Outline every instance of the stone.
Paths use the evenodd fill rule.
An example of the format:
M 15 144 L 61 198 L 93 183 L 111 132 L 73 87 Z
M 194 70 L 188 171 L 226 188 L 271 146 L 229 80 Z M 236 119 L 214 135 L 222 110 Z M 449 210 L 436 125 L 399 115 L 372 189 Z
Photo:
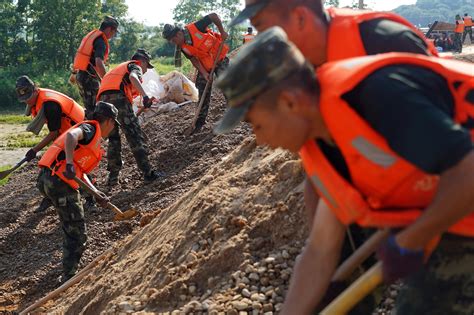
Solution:
M 273 305 L 269 303 L 265 304 L 263 306 L 263 311 L 264 313 L 268 312 L 272 312 L 273 310 Z
M 276 312 L 280 312 L 281 311 L 283 307 L 283 303 L 279 303 L 275 305 L 275 310 Z
M 242 296 L 247 297 L 247 298 L 251 297 L 250 291 L 246 288 L 245 287 L 242 291 Z
M 238 311 L 232 308 L 228 310 L 227 310 L 226 314 L 229 315 L 239 315 Z
M 239 311 L 243 311 L 248 309 L 247 308 L 250 306 L 246 303 L 241 301 L 233 301 L 232 304 L 233 307 Z
M 284 259 L 289 259 L 291 257 L 287 250 L 283 250 L 281 254 Z
M 254 293 L 253 295 L 252 293 L 251 300 L 257 302 L 262 302 L 262 303 L 266 301 L 266 298 L 264 294 L 258 293 Z
M 264 262 L 267 264 L 271 264 L 275 263 L 276 260 L 275 257 L 270 257 L 272 256 L 265 258 Z
M 196 286 L 192 285 L 190 285 L 188 289 L 188 291 L 192 296 L 196 291 L 197 290 Z
M 128 302 L 127 301 L 123 301 L 124 302 L 120 302 L 118 305 L 121 310 L 125 312 L 129 311 L 133 311 L 134 309 L 132 305 Z
M 250 280 L 259 281 L 260 278 L 258 274 L 256 273 L 251 273 L 249 276 L 249 278 Z

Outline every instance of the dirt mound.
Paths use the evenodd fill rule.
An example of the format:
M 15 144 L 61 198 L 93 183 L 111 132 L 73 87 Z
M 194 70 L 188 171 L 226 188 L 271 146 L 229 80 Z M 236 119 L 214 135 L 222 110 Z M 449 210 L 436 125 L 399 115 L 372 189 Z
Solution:
M 243 125 L 230 136 L 214 136 L 210 129 L 221 116 L 225 106 L 224 98 L 218 92 L 213 94 L 208 122 L 203 132 L 187 138 L 182 134 L 191 123 L 196 106 L 188 105 L 176 111 L 155 117 L 144 129 L 147 135 L 151 154 L 150 159 L 155 168 L 166 175 L 163 179 L 149 185 L 144 185 L 142 177 L 128 148 L 127 141 L 123 140 L 123 151 L 124 166 L 121 178 L 121 185 L 110 192 L 113 203 L 125 210 L 133 207 L 145 213 L 166 208 L 177 200 L 214 165 L 235 148 L 250 134 L 248 127 Z M 9 183 L 0 189 L 0 312 L 21 310 L 36 300 L 44 296 L 58 285 L 58 279 L 61 273 L 61 248 L 62 238 L 58 220 L 53 208 L 43 213 L 33 213 L 42 198 L 35 186 L 38 170 L 34 162 L 13 175 Z M 139 228 L 140 217 L 130 222 L 112 222 L 113 212 L 101 209 L 94 213 L 86 213 L 88 232 L 88 245 L 82 260 L 82 266 L 86 265 L 114 243 Z M 98 187 L 104 188 L 107 175 L 105 160 L 96 173 Z
M 216 165 L 176 203 L 163 211 L 146 227 L 122 243 L 114 255 L 97 268 L 76 287 L 71 289 L 58 300 L 48 305 L 47 311 L 71 314 L 96 314 L 103 311 L 110 314 L 136 310 L 159 312 L 178 310 L 211 311 L 249 310 L 274 311 L 280 307 L 296 254 L 300 251 L 305 233 L 302 210 L 302 173 L 299 161 L 296 157 L 282 151 L 272 151 L 255 147 L 255 143 L 250 137 L 239 148 Z

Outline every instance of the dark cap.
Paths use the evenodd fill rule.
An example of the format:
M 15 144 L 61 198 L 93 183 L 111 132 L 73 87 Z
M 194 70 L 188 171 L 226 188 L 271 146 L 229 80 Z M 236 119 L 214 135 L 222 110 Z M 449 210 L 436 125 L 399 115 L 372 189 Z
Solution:
M 102 22 L 101 26 L 102 28 L 111 27 L 117 29 L 118 29 L 119 25 L 119 23 L 117 19 L 111 16 L 105 16 Z
M 96 115 L 100 115 L 104 117 L 110 118 L 114 120 L 115 120 L 116 126 L 120 126 L 120 124 L 118 120 L 117 119 L 118 115 L 118 111 L 116 107 L 113 104 L 101 101 L 100 101 L 96 103 L 96 106 L 93 115 L 95 119 Z
M 164 38 L 169 41 L 171 39 L 181 30 L 181 28 L 177 26 L 174 26 L 170 24 L 165 24 L 162 34 L 163 38 Z
M 245 20 L 253 18 L 256 15 L 269 3 L 270 3 L 270 0 L 246 0 L 246 6 L 244 10 L 236 17 L 230 22 L 229 27 L 232 27 L 239 24 L 243 23 Z
M 220 134 L 228 132 L 235 128 L 245 117 L 247 112 L 257 97 L 273 86 L 277 84 L 291 75 L 301 70 L 306 64 L 305 58 L 295 45 L 288 41 L 286 33 L 279 27 L 273 27 L 261 33 L 250 43 L 242 48 L 229 67 L 217 81 L 217 85 L 223 92 L 227 98 L 229 107 L 222 119 L 214 129 L 215 133 Z
M 16 92 L 18 100 L 21 102 L 28 100 L 32 95 L 35 90 L 36 87 L 34 83 L 28 76 L 24 75 L 18 78 L 16 82 Z
M 134 54 L 131 59 L 134 60 L 142 60 L 146 61 L 148 65 L 148 66 L 146 67 L 151 69 L 155 67 L 151 64 L 151 60 L 152 58 L 151 56 L 145 49 L 139 48 Z

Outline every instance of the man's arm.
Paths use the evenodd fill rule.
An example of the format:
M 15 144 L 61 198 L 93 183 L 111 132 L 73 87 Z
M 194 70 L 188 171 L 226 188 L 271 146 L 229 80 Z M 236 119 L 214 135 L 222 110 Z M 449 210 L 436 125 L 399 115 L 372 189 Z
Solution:
M 291 280 L 289 289 L 281 315 L 311 315 L 325 294 L 338 263 L 342 246 L 345 236 L 345 227 L 336 217 L 323 200 L 320 200 L 308 242 L 302 254 L 297 260 Z
M 130 81 L 133 86 L 137 89 L 142 96 L 147 96 L 147 95 L 140 81 L 139 75 L 134 71 L 132 71 L 129 76 Z
M 107 71 L 105 65 L 105 64 L 102 58 L 96 57 L 95 59 L 95 63 L 96 67 L 95 68 L 97 72 L 97 73 L 101 79 L 104 77 Z
M 74 152 L 74 150 L 78 144 L 78 142 L 84 138 L 84 133 L 82 129 L 80 128 L 75 128 L 67 132 L 67 133 L 65 145 L 66 163 L 69 164 L 73 164 Z
M 431 205 L 427 208 L 419 219 L 396 236 L 397 243 L 403 248 L 415 250 L 423 249 L 429 242 L 429 241 L 445 232 L 454 224 L 474 211 L 474 195 L 471 188 L 474 187 L 474 152 L 470 152 L 467 156 L 456 165 L 442 173 L 438 190 L 436 195 Z
M 223 40 L 225 40 L 228 38 L 228 34 L 224 29 L 222 22 L 219 16 L 215 13 L 212 13 L 208 15 L 209 17 L 212 21 L 217 27 L 221 35 Z
M 206 80 L 207 81 L 209 81 L 211 79 L 210 75 L 201 63 L 197 58 L 193 56 L 193 57 L 190 58 L 190 60 L 193 65 Z

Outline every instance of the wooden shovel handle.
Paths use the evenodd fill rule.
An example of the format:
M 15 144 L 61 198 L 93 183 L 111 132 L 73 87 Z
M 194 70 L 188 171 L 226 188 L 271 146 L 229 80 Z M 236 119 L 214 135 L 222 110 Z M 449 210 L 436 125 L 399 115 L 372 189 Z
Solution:
M 75 177 L 74 180 L 84 189 L 91 194 L 96 198 L 101 199 L 102 197 L 88 185 L 82 180 L 77 177 Z M 111 203 L 109 202 L 107 202 L 107 207 L 116 213 L 116 214 L 123 215 L 123 212 L 117 207 Z

